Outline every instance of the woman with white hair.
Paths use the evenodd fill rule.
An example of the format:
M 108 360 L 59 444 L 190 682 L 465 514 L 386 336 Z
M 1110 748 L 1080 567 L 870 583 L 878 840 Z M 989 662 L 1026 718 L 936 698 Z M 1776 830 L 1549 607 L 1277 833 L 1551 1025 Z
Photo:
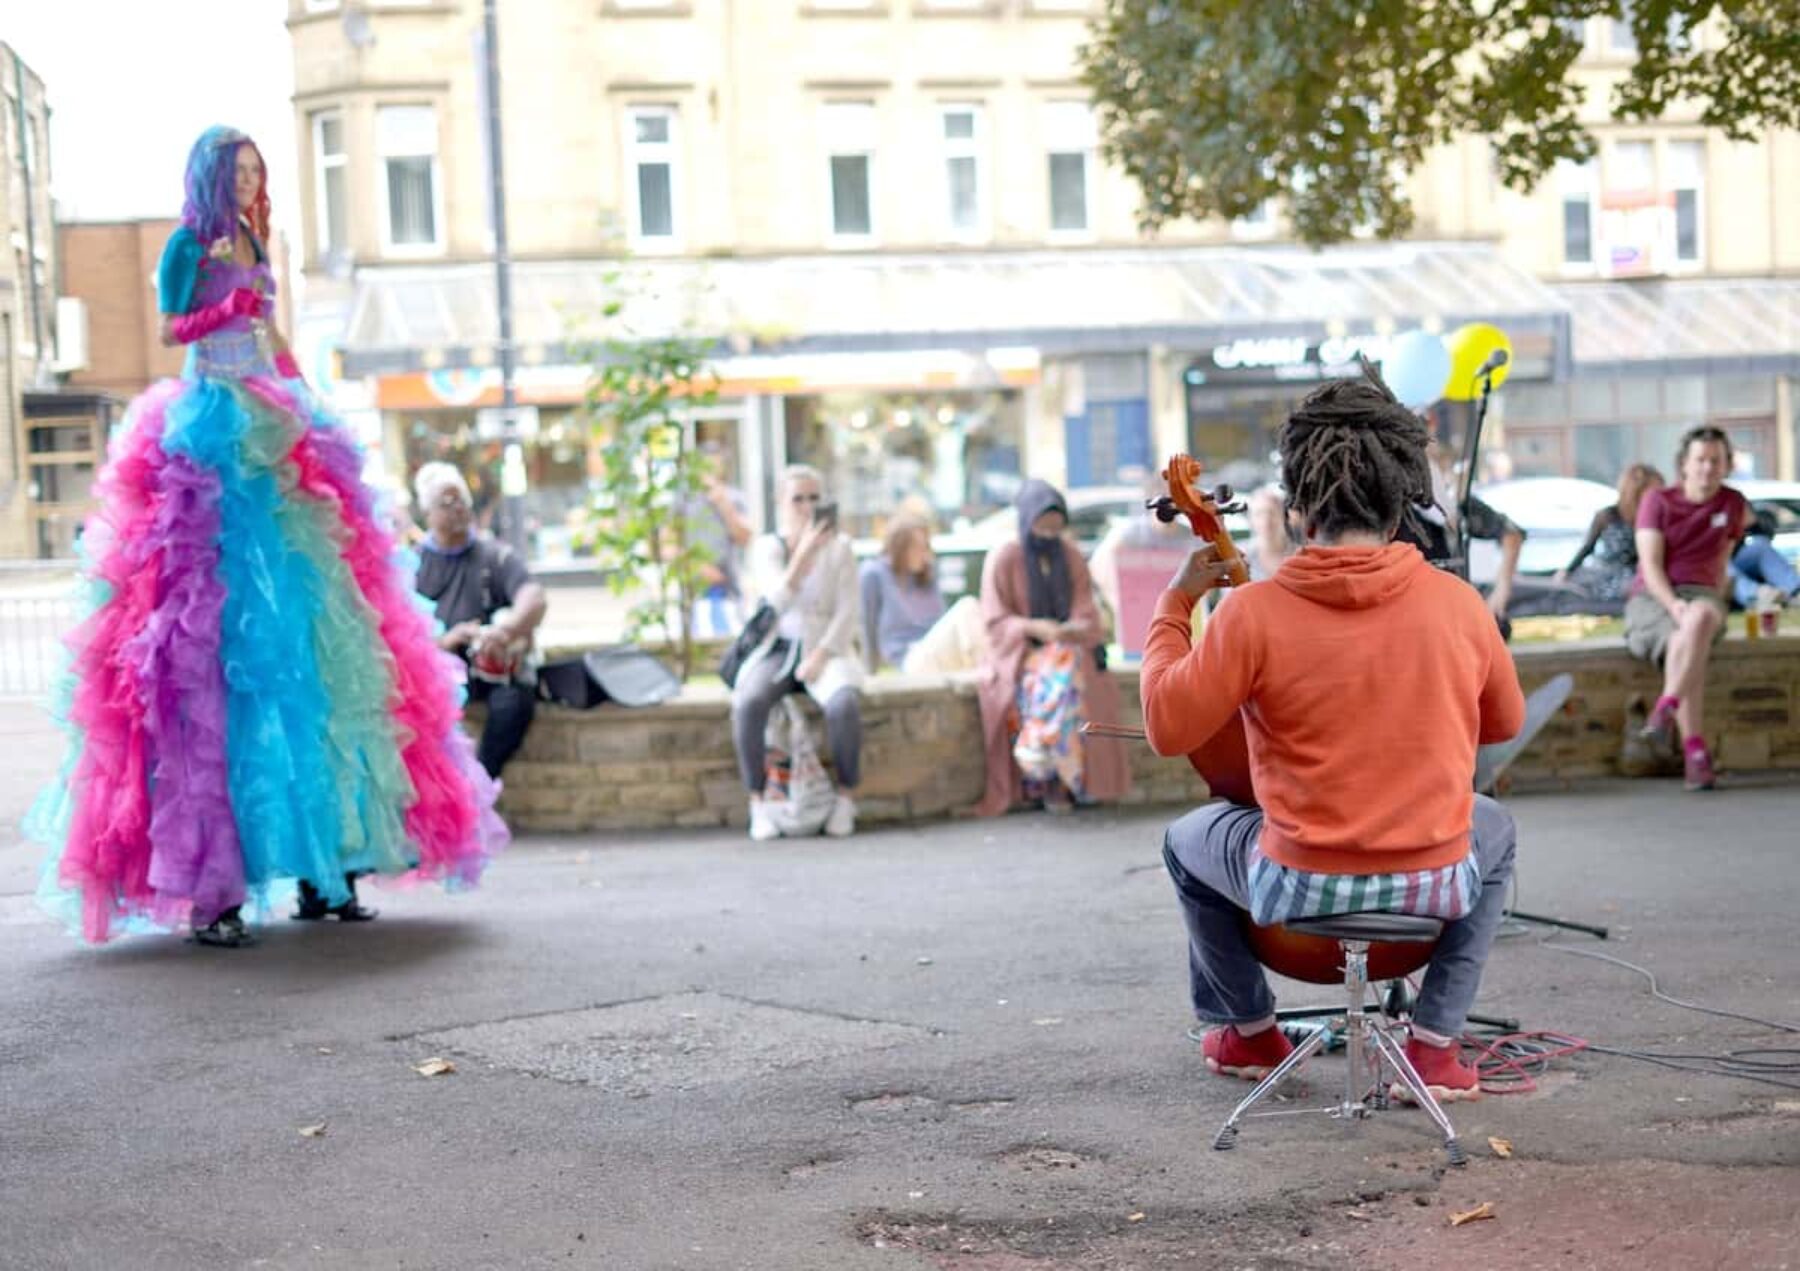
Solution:
M 750 838 L 760 841 L 777 837 L 781 830 L 765 795 L 767 754 L 765 734 L 772 708 L 788 693 L 805 692 L 825 713 L 827 744 L 839 790 L 823 830 L 836 838 L 853 833 L 855 820 L 853 793 L 860 780 L 861 719 L 859 690 L 865 672 L 855 645 L 860 621 L 858 569 L 849 539 L 838 532 L 835 505 L 824 502 L 822 477 L 813 467 L 795 466 L 785 469 L 778 486 L 780 533 L 761 536 L 750 548 L 752 589 L 779 615 L 771 633 L 740 669 L 732 699 L 732 727 L 741 775 L 749 795 Z

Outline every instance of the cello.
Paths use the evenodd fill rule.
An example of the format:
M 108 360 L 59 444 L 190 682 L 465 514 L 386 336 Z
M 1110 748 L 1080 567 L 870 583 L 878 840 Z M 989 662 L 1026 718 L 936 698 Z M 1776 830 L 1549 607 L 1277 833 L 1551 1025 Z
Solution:
M 1147 501 L 1144 507 L 1166 525 L 1185 515 L 1195 536 L 1211 544 L 1227 569 L 1226 585 L 1238 586 L 1249 581 L 1248 565 L 1223 524 L 1222 516 L 1242 510 L 1230 486 L 1222 484 L 1209 491 L 1198 482 L 1204 466 L 1191 455 L 1175 454 L 1161 473 L 1169 493 Z M 1211 793 L 1239 804 L 1255 804 L 1244 725 L 1240 712 L 1201 746 L 1185 755 L 1189 763 L 1205 782 Z M 1088 723 L 1082 729 L 1089 736 L 1145 740 L 1143 728 Z

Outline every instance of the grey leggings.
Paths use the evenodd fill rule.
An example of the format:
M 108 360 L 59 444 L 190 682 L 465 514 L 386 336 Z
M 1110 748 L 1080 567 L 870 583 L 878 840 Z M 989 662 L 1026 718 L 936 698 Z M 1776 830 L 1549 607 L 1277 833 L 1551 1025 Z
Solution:
M 771 652 L 743 670 L 734 689 L 731 712 L 733 737 L 743 782 L 750 794 L 761 795 L 766 783 L 766 754 L 765 733 L 770 713 L 778 701 L 789 693 L 805 691 L 792 674 L 786 643 L 779 640 Z M 824 706 L 828 748 L 838 787 L 853 790 L 860 782 L 860 751 L 863 737 L 858 690 L 847 687 L 839 689 Z

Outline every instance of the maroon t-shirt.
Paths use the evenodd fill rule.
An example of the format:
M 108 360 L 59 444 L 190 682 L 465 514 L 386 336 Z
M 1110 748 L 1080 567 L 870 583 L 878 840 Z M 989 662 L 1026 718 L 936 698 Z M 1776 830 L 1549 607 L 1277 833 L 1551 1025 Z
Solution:
M 1748 503 L 1742 494 L 1726 485 L 1705 502 L 1696 504 L 1685 497 L 1678 485 L 1647 490 L 1640 501 L 1635 528 L 1659 530 L 1664 538 L 1664 569 L 1671 586 L 1691 585 L 1718 588 L 1722 585 L 1726 546 L 1739 538 L 1748 517 Z M 1635 594 L 1645 589 L 1641 563 L 1630 590 Z

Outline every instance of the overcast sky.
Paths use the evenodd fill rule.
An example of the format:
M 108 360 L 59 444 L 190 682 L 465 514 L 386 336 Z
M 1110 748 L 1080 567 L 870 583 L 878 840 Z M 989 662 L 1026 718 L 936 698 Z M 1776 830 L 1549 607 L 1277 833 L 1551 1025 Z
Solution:
M 285 26 L 286 0 L 0 0 L 0 36 L 44 82 L 51 110 L 52 189 L 65 219 L 89 220 L 178 215 L 185 153 L 199 133 L 216 122 L 238 127 L 254 136 L 268 164 L 274 220 L 293 239 L 298 237 L 292 111 L 292 53 Z

